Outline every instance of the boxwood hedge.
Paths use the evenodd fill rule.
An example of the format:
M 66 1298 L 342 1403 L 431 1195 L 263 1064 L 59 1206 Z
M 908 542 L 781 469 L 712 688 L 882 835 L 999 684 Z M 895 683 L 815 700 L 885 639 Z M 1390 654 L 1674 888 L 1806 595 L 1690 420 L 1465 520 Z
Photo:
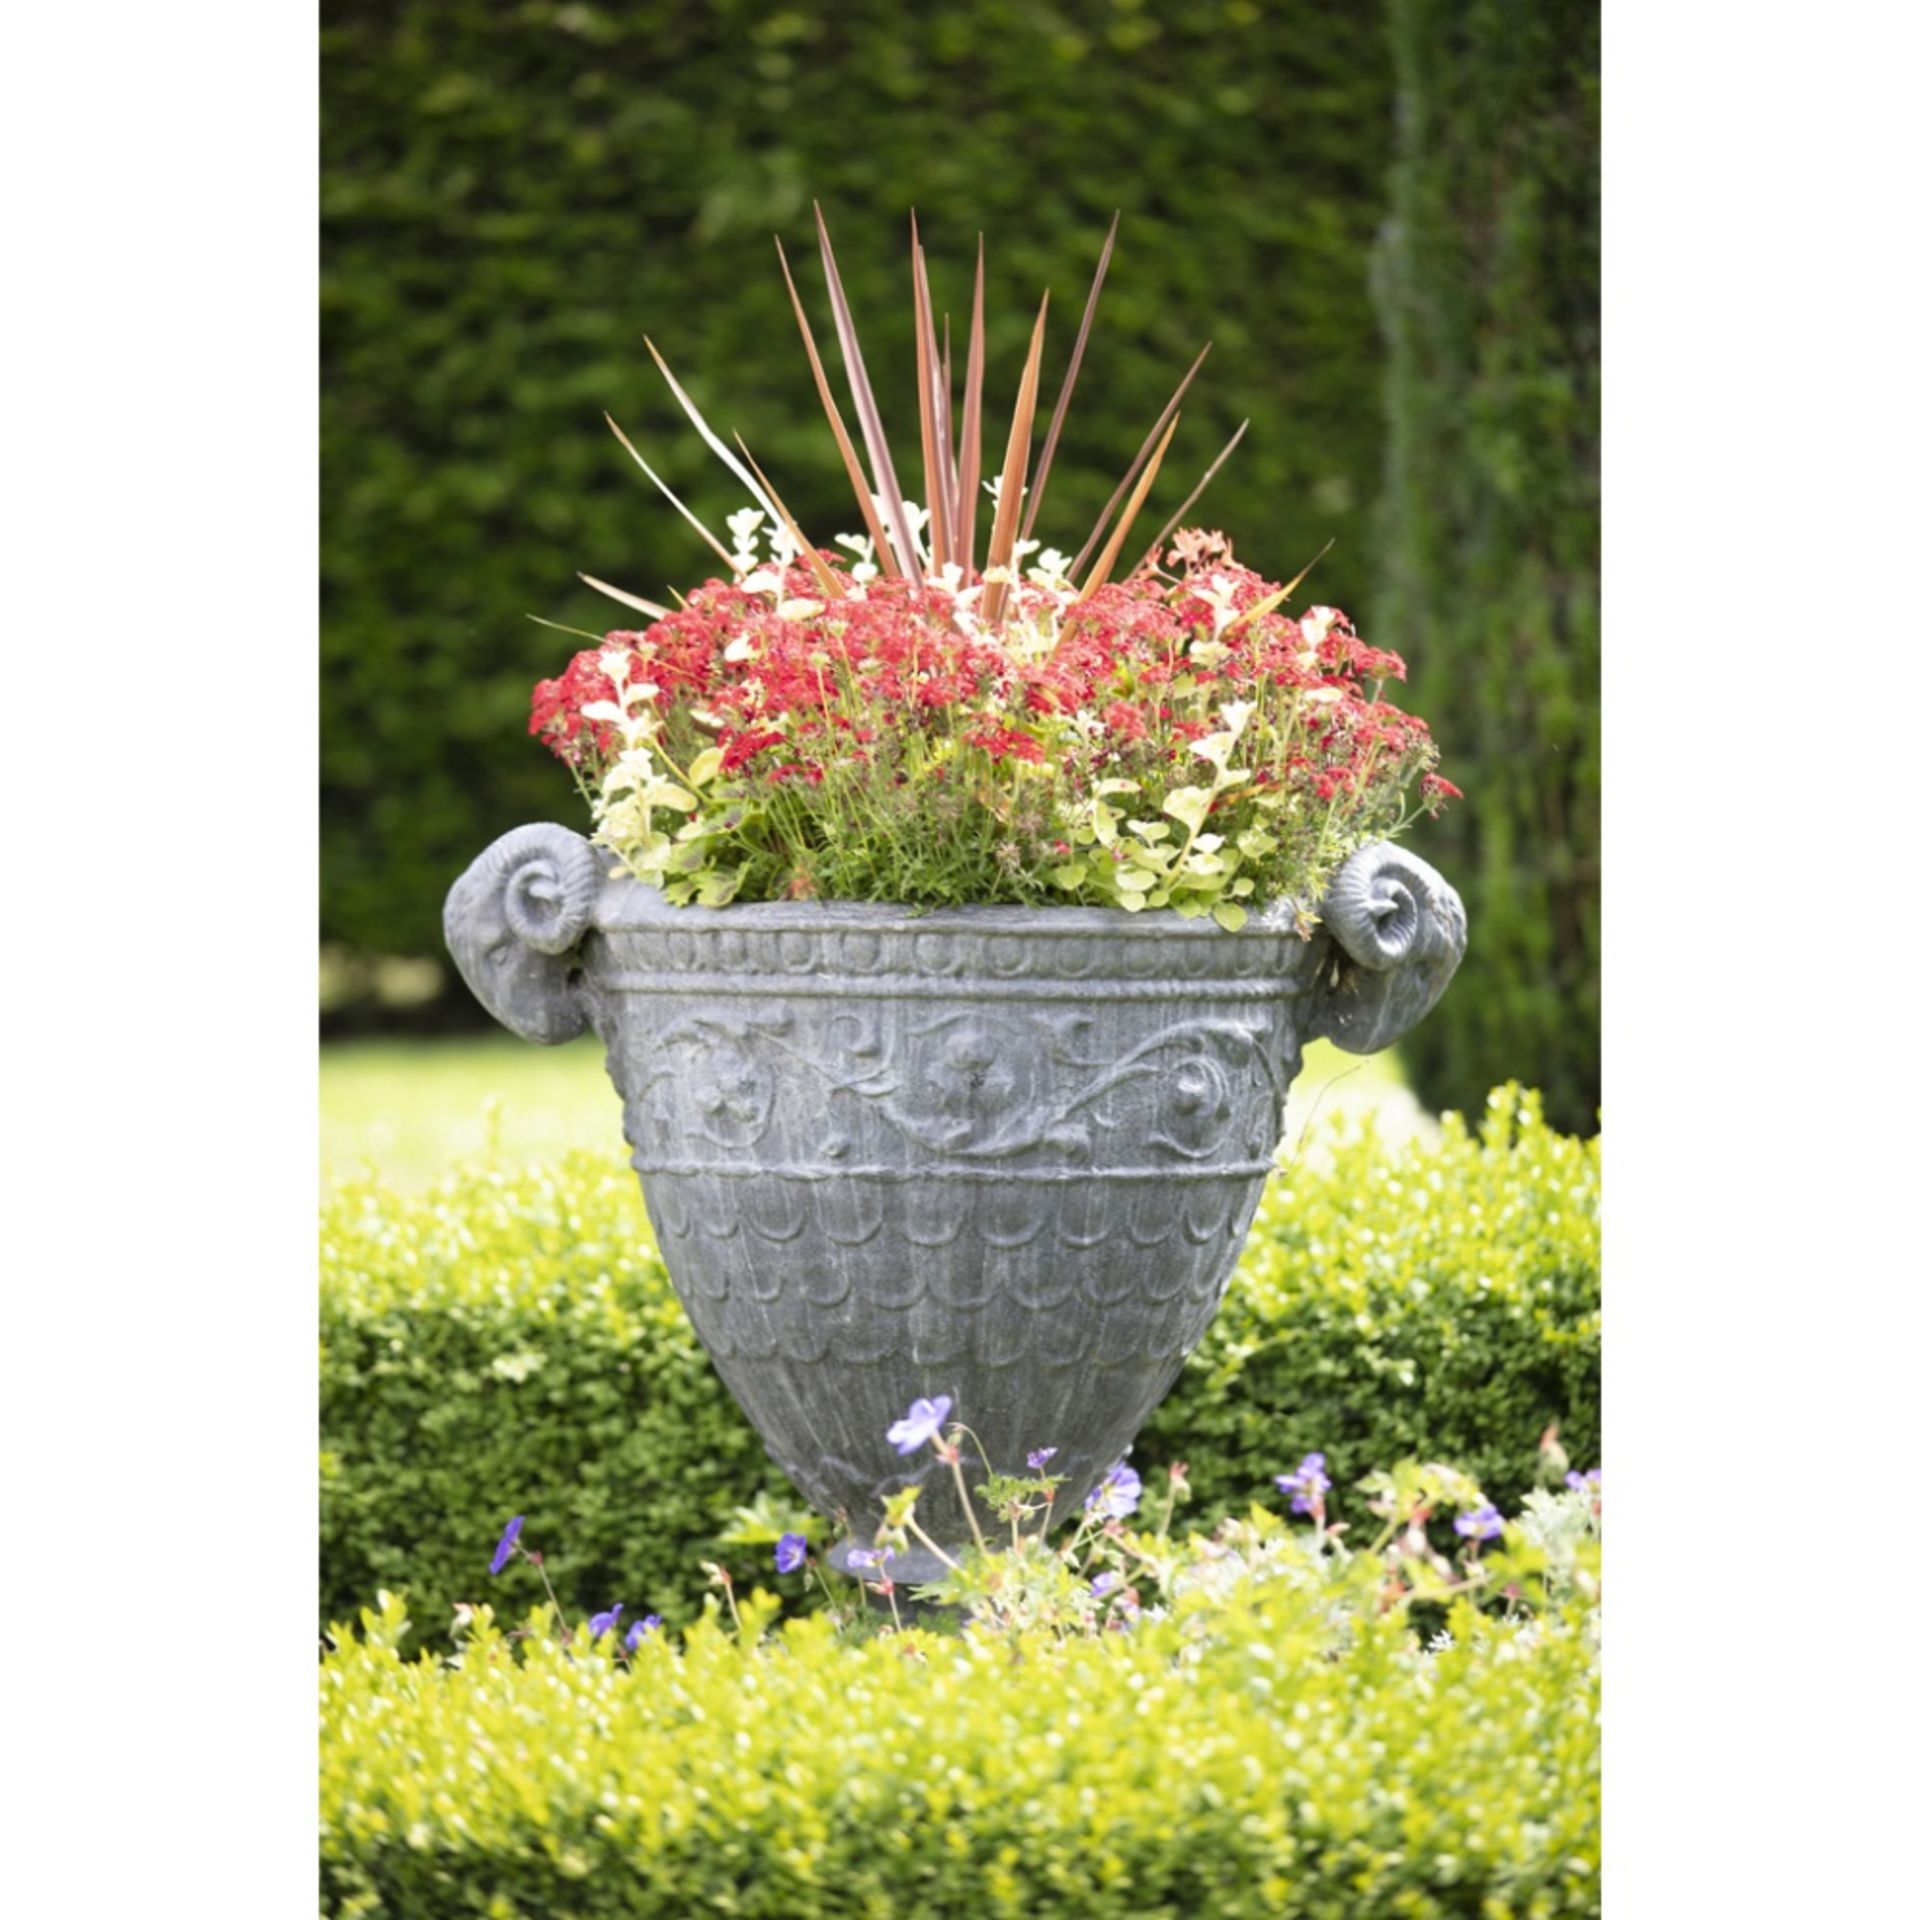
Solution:
M 656 1635 L 621 1662 L 611 1638 L 570 1650 L 537 1633 L 516 1652 L 488 1618 L 452 1659 L 402 1659 L 397 1601 L 323 1660 L 322 1907 L 339 1916 L 678 1916 L 1239 1915 L 1554 1918 L 1599 1912 L 1598 1683 L 1593 1634 L 1575 1612 L 1501 1623 L 1457 1604 L 1447 1632 L 1423 1651 L 1401 1619 L 1364 1606 L 1337 1621 L 1308 1582 L 1273 1579 L 1213 1605 L 1198 1637 L 1190 1611 L 1062 1644 L 1035 1634 L 986 1642 L 927 1632 L 844 1641 L 817 1615 L 754 1644 L 762 1609 L 750 1596 L 743 1645 L 706 1619 L 678 1646 Z
M 1135 1449 L 1135 1464 L 1147 1469 L 1185 1458 L 1203 1511 L 1245 1505 L 1309 1450 L 1323 1450 L 1338 1488 L 1386 1460 L 1441 1457 L 1467 1469 L 1508 1512 L 1539 1474 L 1542 1431 L 1557 1423 L 1562 1448 L 1583 1468 L 1600 1457 L 1600 1143 L 1556 1134 L 1542 1122 L 1538 1097 L 1509 1086 L 1492 1093 L 1476 1134 L 1448 1115 L 1438 1145 L 1387 1149 L 1365 1132 L 1339 1138 L 1325 1157 L 1273 1181 L 1219 1317 Z
M 325 1206 L 322 1272 L 322 1622 L 349 1619 L 380 1589 L 408 1590 L 420 1622 L 445 1622 L 457 1601 L 487 1598 L 486 1556 L 505 1516 L 520 1512 L 569 1604 L 620 1595 L 684 1620 L 699 1602 L 701 1561 L 728 1557 L 719 1539 L 740 1504 L 795 1498 L 722 1388 L 687 1324 L 650 1238 L 634 1177 L 614 1158 L 579 1154 L 548 1170 L 463 1170 L 426 1194 L 401 1197 L 369 1183 L 339 1189 Z M 1450 1117 L 1437 1144 L 1387 1148 L 1361 1132 L 1273 1183 L 1219 1317 L 1135 1451 L 1141 1467 L 1188 1462 L 1201 1516 L 1271 1493 L 1271 1476 L 1318 1448 L 1335 1476 L 1334 1517 L 1353 1478 L 1384 1459 L 1446 1458 L 1469 1472 L 1505 1507 L 1535 1482 L 1540 1432 L 1553 1421 L 1577 1465 L 1598 1459 L 1598 1145 L 1552 1134 L 1531 1095 L 1497 1092 L 1477 1133 Z

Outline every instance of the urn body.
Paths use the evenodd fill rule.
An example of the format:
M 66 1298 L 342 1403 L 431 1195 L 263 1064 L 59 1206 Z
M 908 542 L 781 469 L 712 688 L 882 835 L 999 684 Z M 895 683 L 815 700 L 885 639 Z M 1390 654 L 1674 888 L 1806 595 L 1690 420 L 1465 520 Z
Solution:
M 1285 904 L 1234 932 L 1169 913 L 982 907 L 925 912 L 833 902 L 675 909 L 563 828 L 533 826 L 504 837 L 457 884 L 447 906 L 448 939 L 465 977 L 498 1018 L 533 1040 L 561 1040 L 590 1024 L 601 1037 L 660 1252 L 699 1338 L 779 1466 L 822 1513 L 845 1516 L 854 1545 L 869 1543 L 889 1494 L 917 1482 L 919 1524 L 950 1550 L 969 1537 L 951 1472 L 925 1446 L 901 1458 L 885 1436 L 913 1399 L 951 1395 L 969 1484 L 992 1469 L 1022 1475 L 1029 1450 L 1052 1447 L 1057 1513 L 1075 1513 L 1166 1393 L 1216 1311 L 1270 1173 L 1303 1043 L 1321 1033 L 1358 1052 L 1384 1045 L 1436 999 L 1464 949 L 1464 917 L 1450 888 L 1413 856 L 1378 845 L 1343 867 L 1314 925 Z M 934 1577 L 939 1562 L 919 1546 L 890 1563 L 897 1581 Z

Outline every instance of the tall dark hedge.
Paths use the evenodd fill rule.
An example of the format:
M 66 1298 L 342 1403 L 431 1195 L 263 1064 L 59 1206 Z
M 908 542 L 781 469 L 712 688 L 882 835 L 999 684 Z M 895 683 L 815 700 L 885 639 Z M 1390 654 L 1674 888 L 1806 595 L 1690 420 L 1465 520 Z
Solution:
M 1123 210 L 1120 245 L 1039 531 L 1066 545 L 1083 533 L 1189 359 L 1214 340 L 1155 501 L 1168 513 L 1244 415 L 1254 423 L 1201 514 L 1269 573 L 1294 569 L 1333 536 L 1313 589 L 1373 625 L 1367 545 L 1381 462 L 1381 352 L 1366 279 L 1391 139 L 1391 75 L 1380 0 L 1331 9 L 1201 0 L 1174 9 L 1131 0 L 837 0 L 834 6 L 508 0 L 326 0 L 323 36 L 323 937 L 378 952 L 437 953 L 444 888 L 489 837 L 526 818 L 579 816 L 570 783 L 524 733 L 528 688 L 579 645 L 524 616 L 605 628 L 620 616 L 573 578 L 580 568 L 652 597 L 704 576 L 706 552 L 621 455 L 599 417 L 608 408 L 710 525 L 742 502 L 676 412 L 641 343 L 650 335 L 721 430 L 739 427 L 803 523 L 824 537 L 857 524 L 787 308 L 770 236 L 787 238 L 818 329 L 828 325 L 807 209 L 822 200 L 903 471 L 916 472 L 906 216 L 918 207 L 940 305 L 963 315 L 975 229 L 988 233 L 990 434 L 1003 435 L 1020 349 L 1043 287 L 1054 293 L 1046 392 L 1061 370 L 1109 214 Z
M 1378 294 L 1388 342 L 1387 453 L 1381 573 L 1368 608 L 1370 637 L 1402 650 L 1417 669 L 1414 707 L 1430 719 L 1465 799 L 1420 836 L 1468 901 L 1471 949 L 1440 1010 L 1401 1044 L 1417 1087 L 1429 1104 L 1475 1110 L 1489 1085 L 1511 1074 L 1543 1090 L 1548 1118 L 1561 1130 L 1594 1131 L 1599 1100 L 1598 324 L 1598 7 L 1593 0 L 1388 0 L 1399 109 L 1390 216 L 1378 254 Z

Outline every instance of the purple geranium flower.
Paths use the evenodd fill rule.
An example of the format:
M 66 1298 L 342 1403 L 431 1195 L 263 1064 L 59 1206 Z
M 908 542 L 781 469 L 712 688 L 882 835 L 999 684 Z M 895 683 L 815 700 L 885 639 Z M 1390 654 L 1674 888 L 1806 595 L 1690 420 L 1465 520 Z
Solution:
M 1294 1473 L 1276 1476 L 1275 1484 L 1282 1491 L 1292 1495 L 1291 1511 L 1297 1514 L 1312 1514 L 1317 1504 L 1322 1504 L 1331 1484 L 1325 1470 L 1326 1464 L 1324 1453 L 1314 1451 L 1305 1456 Z
M 1601 1471 L 1597 1468 L 1586 1473 L 1570 1472 L 1565 1476 L 1565 1484 L 1568 1489 L 1599 1494 L 1601 1490 Z
M 915 1399 L 905 1417 L 893 1424 L 886 1437 L 900 1455 L 905 1456 L 936 1438 L 953 1404 L 952 1396 L 942 1395 L 931 1399 Z
M 515 1515 L 507 1524 L 493 1554 L 489 1571 L 496 1576 L 502 1571 L 513 1555 L 523 1524 L 524 1516 Z
M 1121 1583 L 1122 1577 L 1119 1572 L 1110 1570 L 1101 1573 L 1095 1577 L 1091 1583 L 1091 1592 L 1094 1598 L 1101 1598 L 1115 1590 Z
M 642 1639 L 660 1628 L 663 1623 L 660 1614 L 654 1613 L 646 1616 L 634 1623 L 625 1638 L 625 1645 L 630 1650 L 636 1649 Z
M 858 1569 L 883 1567 L 885 1563 L 893 1557 L 893 1548 L 875 1549 L 849 1548 L 845 1558 L 848 1567 Z
M 1057 1453 L 1057 1448 L 1048 1447 L 1030 1451 L 1026 1458 L 1026 1463 L 1029 1469 L 1036 1473 L 1042 1472 L 1050 1460 Z
M 1504 1531 L 1504 1522 L 1496 1507 L 1488 1504 L 1472 1512 L 1457 1516 L 1453 1523 L 1456 1532 L 1471 1541 L 1484 1542 L 1499 1538 Z
M 783 1574 L 792 1573 L 804 1565 L 808 1557 L 808 1540 L 802 1532 L 787 1532 L 780 1538 L 775 1551 L 776 1570 Z
M 1139 1474 L 1123 1463 L 1116 1463 L 1089 1494 L 1084 1504 L 1088 1512 L 1099 1518 L 1124 1518 L 1136 1511 L 1140 1501 L 1142 1486 Z
M 624 1609 L 624 1603 L 616 1603 L 610 1610 L 597 1613 L 590 1617 L 586 1630 L 589 1638 L 594 1639 L 616 1630 L 619 1618 Z

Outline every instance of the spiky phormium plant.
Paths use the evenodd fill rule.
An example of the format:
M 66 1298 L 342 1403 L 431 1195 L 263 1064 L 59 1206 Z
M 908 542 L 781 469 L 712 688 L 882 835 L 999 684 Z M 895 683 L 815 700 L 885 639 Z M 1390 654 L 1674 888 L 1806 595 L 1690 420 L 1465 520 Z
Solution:
M 780 256 L 810 368 L 866 529 L 819 547 L 797 524 L 741 440 L 735 453 L 709 426 L 650 341 L 646 344 L 692 424 L 749 495 L 723 543 L 677 499 L 611 418 L 621 444 L 727 568 L 670 608 L 582 575 L 650 624 L 610 633 L 535 691 L 531 730 L 571 767 L 594 813 L 597 840 L 676 905 L 787 898 L 856 899 L 916 907 L 1001 903 L 1166 907 L 1237 929 L 1252 909 L 1293 901 L 1304 933 L 1331 871 L 1364 841 L 1394 835 L 1452 795 L 1424 723 L 1379 699 L 1385 680 L 1405 678 L 1398 656 L 1366 645 L 1339 610 L 1280 611 L 1305 574 L 1277 586 L 1238 562 L 1223 535 L 1183 528 L 1187 515 L 1247 429 L 1245 421 L 1127 574 L 1118 565 L 1159 473 L 1205 349 L 1184 376 L 1075 556 L 1031 537 L 1118 231 L 1109 230 L 1037 463 L 1032 457 L 1047 306 L 1036 317 L 997 479 L 983 484 L 984 246 L 978 254 L 957 441 L 950 342 L 942 349 L 916 222 L 910 241 L 925 507 L 903 495 L 822 218 L 821 263 L 870 476 L 847 429 L 784 252 Z M 984 491 L 993 506 L 982 557 L 978 505 Z

